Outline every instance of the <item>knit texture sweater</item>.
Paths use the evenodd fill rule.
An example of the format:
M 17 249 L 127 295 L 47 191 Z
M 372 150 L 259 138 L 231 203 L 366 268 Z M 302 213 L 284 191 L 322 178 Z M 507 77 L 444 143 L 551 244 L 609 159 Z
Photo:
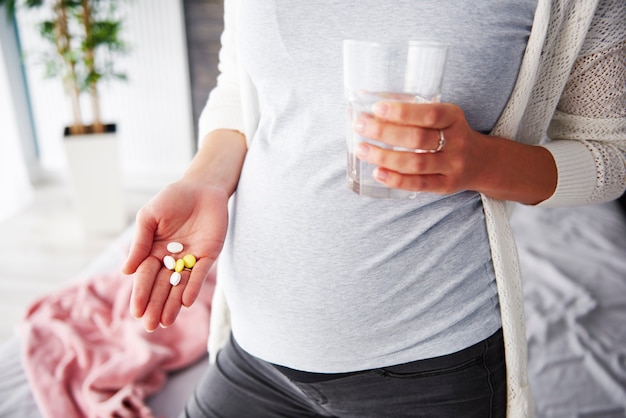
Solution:
M 532 29 L 515 88 L 492 134 L 526 144 L 546 147 L 551 153 L 558 169 L 558 183 L 554 194 L 539 205 L 544 206 L 579 205 L 609 201 L 621 195 L 626 187 L 626 6 L 622 0 L 539 0 Z M 482 196 L 500 303 L 506 354 L 508 403 L 507 417 L 532 417 L 534 413 L 526 371 L 526 342 L 522 283 L 517 252 L 509 220 L 515 204 Z M 217 86 L 211 93 L 199 122 L 200 139 L 215 129 L 230 129 L 242 132 L 249 141 L 253 137 L 259 118 L 258 99 L 254 85 L 238 61 L 238 0 L 225 0 L 224 28 Z M 222 293 L 218 266 L 218 279 L 213 302 L 209 350 L 212 360 L 226 340 L 230 329 L 228 307 Z

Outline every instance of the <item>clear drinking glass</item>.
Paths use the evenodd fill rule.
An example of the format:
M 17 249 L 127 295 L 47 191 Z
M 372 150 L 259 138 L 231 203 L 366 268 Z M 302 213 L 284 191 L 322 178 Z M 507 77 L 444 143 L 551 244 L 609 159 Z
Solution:
M 352 129 L 353 121 L 364 113 L 372 114 L 372 105 L 381 100 L 419 103 L 432 102 L 439 102 L 445 66 L 447 58 L 448 45 L 444 43 L 417 41 L 387 42 L 376 42 L 353 40 L 344 40 L 343 46 L 345 95 L 348 103 L 347 132 L 347 175 L 349 188 L 358 194 L 378 198 L 414 198 L 418 193 L 390 188 L 376 181 L 371 174 L 376 167 L 357 158 L 354 152 L 357 145 L 363 141 L 385 148 L 409 152 L 421 151 L 397 147 L 392 147 L 371 139 L 359 136 Z

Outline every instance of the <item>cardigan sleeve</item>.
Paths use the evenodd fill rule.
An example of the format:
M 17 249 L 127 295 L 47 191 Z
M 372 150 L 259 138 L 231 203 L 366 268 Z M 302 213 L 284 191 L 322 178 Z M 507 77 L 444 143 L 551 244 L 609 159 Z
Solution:
M 238 0 L 224 0 L 224 29 L 221 36 L 221 45 L 219 56 L 217 84 L 211 92 L 200 116 L 198 124 L 199 142 L 210 132 L 217 129 L 230 129 L 245 133 L 245 125 L 244 121 L 240 81 L 240 73 L 238 57 L 237 34 Z
M 573 204 L 597 203 L 611 200 L 620 196 L 626 187 L 626 6 L 622 0 L 601 0 L 598 6 L 587 35 L 567 81 L 548 131 L 549 142 L 543 145 L 551 151 L 557 165 L 559 178 L 557 188 L 553 196 L 540 205 L 555 206 Z

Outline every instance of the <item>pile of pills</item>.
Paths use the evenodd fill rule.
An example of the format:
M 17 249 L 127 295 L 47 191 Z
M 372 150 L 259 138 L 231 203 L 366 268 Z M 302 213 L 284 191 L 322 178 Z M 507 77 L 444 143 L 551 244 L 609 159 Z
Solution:
M 170 285 L 175 286 L 181 282 L 181 272 L 184 270 L 191 270 L 196 263 L 196 257 L 191 254 L 186 254 L 186 255 L 178 259 L 171 255 L 164 256 L 163 260 L 163 264 L 168 270 L 172 271 L 170 278 Z M 178 242 L 171 242 L 167 244 L 167 251 L 173 254 L 178 254 L 182 252 L 184 248 L 182 244 Z

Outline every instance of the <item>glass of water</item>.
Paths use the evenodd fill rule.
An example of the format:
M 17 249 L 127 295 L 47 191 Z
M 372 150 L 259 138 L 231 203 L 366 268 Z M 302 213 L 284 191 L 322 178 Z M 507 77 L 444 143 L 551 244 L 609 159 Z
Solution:
M 392 147 L 374 140 L 360 136 L 352 130 L 353 121 L 363 114 L 372 114 L 372 105 L 380 100 L 418 103 L 439 102 L 448 49 L 448 44 L 435 42 L 413 41 L 389 42 L 376 42 L 353 40 L 344 40 L 343 47 L 344 69 L 344 86 L 346 99 L 348 104 L 347 131 L 347 175 L 349 188 L 358 194 L 376 198 L 414 198 L 418 193 L 390 188 L 375 180 L 372 174 L 376 166 L 362 161 L 355 156 L 355 148 L 361 142 L 367 142 L 380 147 L 409 152 L 419 152 L 419 150 L 412 150 L 399 147 Z

